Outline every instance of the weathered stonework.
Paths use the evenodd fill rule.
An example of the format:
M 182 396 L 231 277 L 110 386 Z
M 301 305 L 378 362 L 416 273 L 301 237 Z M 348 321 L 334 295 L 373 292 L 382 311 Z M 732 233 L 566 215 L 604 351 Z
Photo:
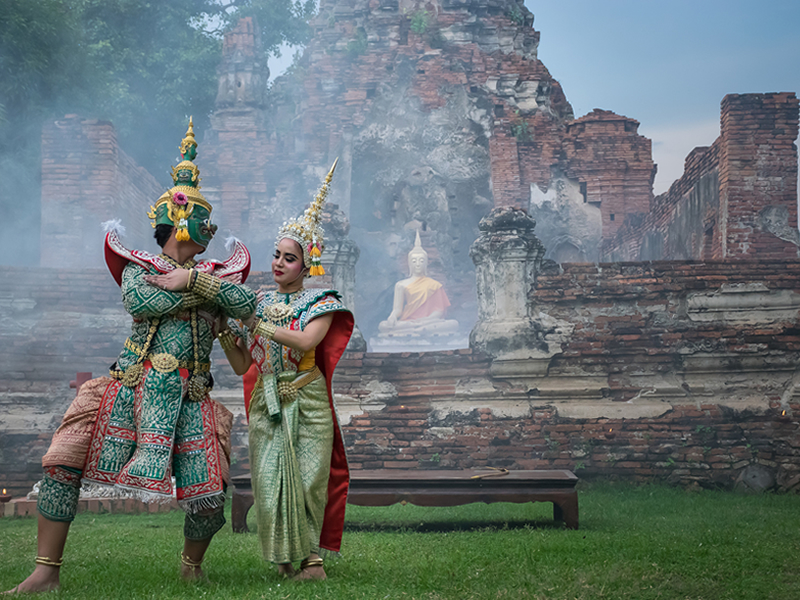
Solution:
M 567 322 L 572 329 L 547 360 L 547 370 L 498 371 L 496 357 L 474 351 L 384 354 L 348 352 L 336 373 L 334 387 L 352 468 L 399 468 L 499 466 L 514 468 L 573 468 L 583 477 L 611 476 L 642 481 L 662 478 L 679 484 L 734 486 L 749 466 L 765 468 L 781 490 L 800 489 L 800 401 L 799 266 L 797 261 L 742 260 L 728 263 L 671 262 L 630 264 L 568 265 L 542 264 L 527 304 L 531 320 Z M 0 268 L 0 484 L 16 495 L 26 493 L 40 474 L 40 459 L 74 392 L 68 385 L 77 370 L 102 374 L 118 353 L 130 325 L 121 306 L 118 289 L 104 270 L 24 270 Z M 247 468 L 247 434 L 240 383 L 217 349 L 213 355 L 214 395 L 235 413 L 233 474 Z M 268 273 L 252 273 L 249 285 L 266 288 L 272 284 Z M 528 235 L 520 223 L 508 236 Z M 534 257 L 541 254 L 533 240 Z
M 684 176 L 672 185 L 668 192 L 655 198 L 649 210 L 629 215 L 623 227 L 604 241 L 601 253 L 604 260 L 736 260 L 751 257 L 797 258 L 800 241 L 797 228 L 797 185 L 798 153 L 794 143 L 798 134 L 798 101 L 794 93 L 727 95 L 722 103 L 721 134 L 711 147 L 696 148 L 686 159 Z
M 649 140 L 639 135 L 637 121 L 600 110 L 575 121 L 565 95 L 535 55 L 539 36 L 525 7 L 510 0 L 446 0 L 440 3 L 323 1 L 314 38 L 297 68 L 265 91 L 267 77 L 253 21 L 244 20 L 226 38 L 213 130 L 201 139 L 204 194 L 213 201 L 222 232 L 238 234 L 254 251 L 253 288 L 272 289 L 268 268 L 277 223 L 299 212 L 312 196 L 334 157 L 341 157 L 326 218 L 325 275 L 308 284 L 340 289 L 360 324 L 387 317 L 379 292 L 394 285 L 416 228 L 430 257 L 432 275 L 445 283 L 462 323 L 477 315 L 471 348 L 450 352 L 379 354 L 347 352 L 333 382 L 351 464 L 354 469 L 498 466 L 514 468 L 572 468 L 581 475 L 731 487 L 774 483 L 777 490 L 800 490 L 800 449 L 798 383 L 800 287 L 796 200 L 798 103 L 793 94 L 730 95 L 723 101 L 721 137 L 709 148 L 698 148 L 687 158 L 686 173 L 666 194 L 651 200 L 653 169 Z M 68 117 L 44 129 L 43 263 L 61 269 L 0 269 L 0 486 L 24 494 L 40 474 L 40 459 L 74 392 L 68 384 L 78 370 L 102 374 L 116 357 L 130 327 L 115 285 L 104 269 L 66 269 L 68 257 L 84 254 L 78 265 L 101 264 L 101 232 L 88 229 L 106 218 L 124 218 L 130 246 L 154 249 L 143 210 L 163 191 L 116 147 L 111 124 Z M 216 396 L 235 413 L 233 474 L 247 469 L 247 429 L 239 381 L 218 349 L 213 356 Z M 555 265 L 600 256 L 623 260 L 692 259 L 711 262 L 656 262 Z M 364 349 L 357 337 L 350 350 Z
M 470 346 L 493 358 L 491 372 L 496 376 L 517 377 L 541 376 L 546 374 L 550 359 L 562 350 L 561 343 L 571 331 L 571 326 L 536 311 L 536 306 L 529 303 L 529 295 L 534 288 L 537 275 L 545 249 L 533 232 L 536 223 L 523 210 L 512 208 L 496 208 L 480 224 L 481 234 L 469 252 L 476 266 L 479 319 L 470 336 Z

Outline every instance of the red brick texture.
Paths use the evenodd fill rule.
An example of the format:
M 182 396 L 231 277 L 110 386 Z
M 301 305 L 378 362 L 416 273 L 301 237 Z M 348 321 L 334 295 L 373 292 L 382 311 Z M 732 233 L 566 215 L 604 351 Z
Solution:
M 733 260 L 748 258 L 798 258 L 797 245 L 785 238 L 797 236 L 797 149 L 794 145 L 798 132 L 798 100 L 793 93 L 728 95 L 723 99 L 721 111 L 721 134 L 711 147 L 695 148 L 686 159 L 684 175 L 672 185 L 668 192 L 655 198 L 649 210 L 631 215 L 613 237 L 606 236 L 601 253 L 605 260 L 656 260 L 660 259 Z M 788 233 L 780 237 L 764 228 L 763 213 L 771 208 L 779 210 L 780 221 L 775 225 Z
M 568 418 L 534 385 L 532 390 L 489 375 L 490 359 L 468 351 L 389 354 L 345 354 L 335 375 L 334 390 L 351 419 L 343 427 L 352 468 L 457 468 L 483 466 L 518 468 L 573 468 L 583 477 L 610 476 L 641 481 L 664 478 L 675 483 L 730 486 L 745 467 L 756 463 L 774 471 L 780 489 L 796 489 L 800 483 L 800 403 L 790 384 L 800 353 L 800 335 L 794 319 L 747 323 L 691 320 L 687 294 L 717 294 L 724 286 L 754 285 L 764 293 L 797 293 L 800 289 L 800 265 L 795 261 L 742 260 L 731 263 L 672 262 L 637 264 L 546 266 L 530 299 L 538 310 L 574 325 L 574 331 L 550 365 L 548 377 L 565 381 L 588 376 L 602 379 L 598 398 L 573 398 L 580 403 L 627 401 L 647 394 L 666 380 L 674 387 L 661 416 L 634 419 Z M 43 414 L 46 424 L 0 435 L 0 485 L 18 496 L 27 492 L 40 475 L 40 459 L 73 393 L 67 386 L 77 370 L 101 373 L 116 356 L 130 324 L 118 303 L 118 289 L 104 271 L 58 271 L 3 268 L 0 277 L 7 289 L 0 297 L 11 298 L 10 280 L 18 287 L 18 328 L 5 328 L 0 339 L 0 402 L 6 415 L 13 404 L 26 406 L 31 419 Z M 234 474 L 246 467 L 246 424 L 240 415 L 234 428 Z M 728 392 L 697 386 L 691 375 L 706 368 L 695 359 L 719 356 L 711 379 Z M 215 353 L 217 389 L 238 389 L 238 380 Z M 764 410 L 752 411 L 725 407 L 728 400 L 742 395 L 764 399 Z M 489 407 L 524 403 L 523 415 L 510 417 Z M 251 284 L 266 284 L 265 274 L 255 273 Z
M 563 173 L 585 185 L 585 201 L 600 204 L 604 239 L 613 236 L 623 223 L 625 215 L 632 213 L 647 212 L 652 198 L 652 189 L 655 173 L 650 140 L 638 134 L 639 121 L 596 108 L 593 112 L 568 124 L 564 144 Z

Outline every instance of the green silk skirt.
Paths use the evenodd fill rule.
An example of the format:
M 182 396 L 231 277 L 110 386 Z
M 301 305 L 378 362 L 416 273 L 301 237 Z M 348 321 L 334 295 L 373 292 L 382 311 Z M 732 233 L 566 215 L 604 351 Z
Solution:
M 327 499 L 327 491 L 334 434 L 334 425 L 324 377 L 320 377 L 300 389 L 295 400 L 281 406 L 281 421 L 277 424 L 270 419 L 263 385 L 274 385 L 274 380 L 259 377 L 250 405 L 249 422 L 249 443 L 252 485 L 258 533 L 265 559 L 276 564 L 284 564 L 302 560 L 319 551 L 319 542 Z

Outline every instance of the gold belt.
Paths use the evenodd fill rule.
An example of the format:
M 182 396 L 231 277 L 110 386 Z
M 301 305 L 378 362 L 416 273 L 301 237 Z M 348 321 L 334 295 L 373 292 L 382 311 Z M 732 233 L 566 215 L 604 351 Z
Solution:
M 210 371 L 211 366 L 210 362 L 200 363 L 196 366 L 193 360 L 180 360 L 168 353 L 149 354 L 145 359 L 150 361 L 154 369 L 163 373 L 168 373 L 178 369 L 186 369 L 201 373 Z M 128 338 L 125 343 L 125 348 L 129 350 L 141 358 L 143 349 Z
M 280 375 L 276 377 L 277 391 L 282 404 L 287 404 L 292 402 L 296 399 L 298 391 L 315 380 L 323 374 L 316 364 L 313 369 L 300 373 L 296 378 L 291 381 L 282 381 Z

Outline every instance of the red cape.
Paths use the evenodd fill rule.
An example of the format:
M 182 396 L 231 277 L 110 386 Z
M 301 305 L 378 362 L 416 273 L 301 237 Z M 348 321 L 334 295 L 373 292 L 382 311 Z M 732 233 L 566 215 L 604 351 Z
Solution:
M 330 407 L 334 421 L 334 435 L 328 489 L 328 497 L 320 539 L 320 547 L 336 552 L 340 551 L 349 483 L 349 469 L 342 434 L 335 413 L 332 390 L 332 379 L 335 368 L 347 346 L 354 327 L 353 314 L 341 311 L 333 313 L 333 320 L 326 336 L 315 349 L 315 362 L 325 377 Z M 249 419 L 249 406 L 258 373 L 255 362 L 243 377 L 245 409 Z
M 104 251 L 106 263 L 117 284 L 121 286 L 122 274 L 125 267 L 130 261 L 146 268 L 150 264 L 161 273 L 170 272 L 176 268 L 160 256 L 138 250 L 129 250 L 123 246 L 116 231 L 112 230 L 106 234 Z M 246 282 L 250 269 L 251 260 L 249 252 L 239 240 L 234 240 L 231 256 L 224 261 L 210 260 L 199 261 L 194 268 L 199 271 L 208 273 L 220 277 L 229 276 L 238 273 L 242 274 L 242 283 Z

